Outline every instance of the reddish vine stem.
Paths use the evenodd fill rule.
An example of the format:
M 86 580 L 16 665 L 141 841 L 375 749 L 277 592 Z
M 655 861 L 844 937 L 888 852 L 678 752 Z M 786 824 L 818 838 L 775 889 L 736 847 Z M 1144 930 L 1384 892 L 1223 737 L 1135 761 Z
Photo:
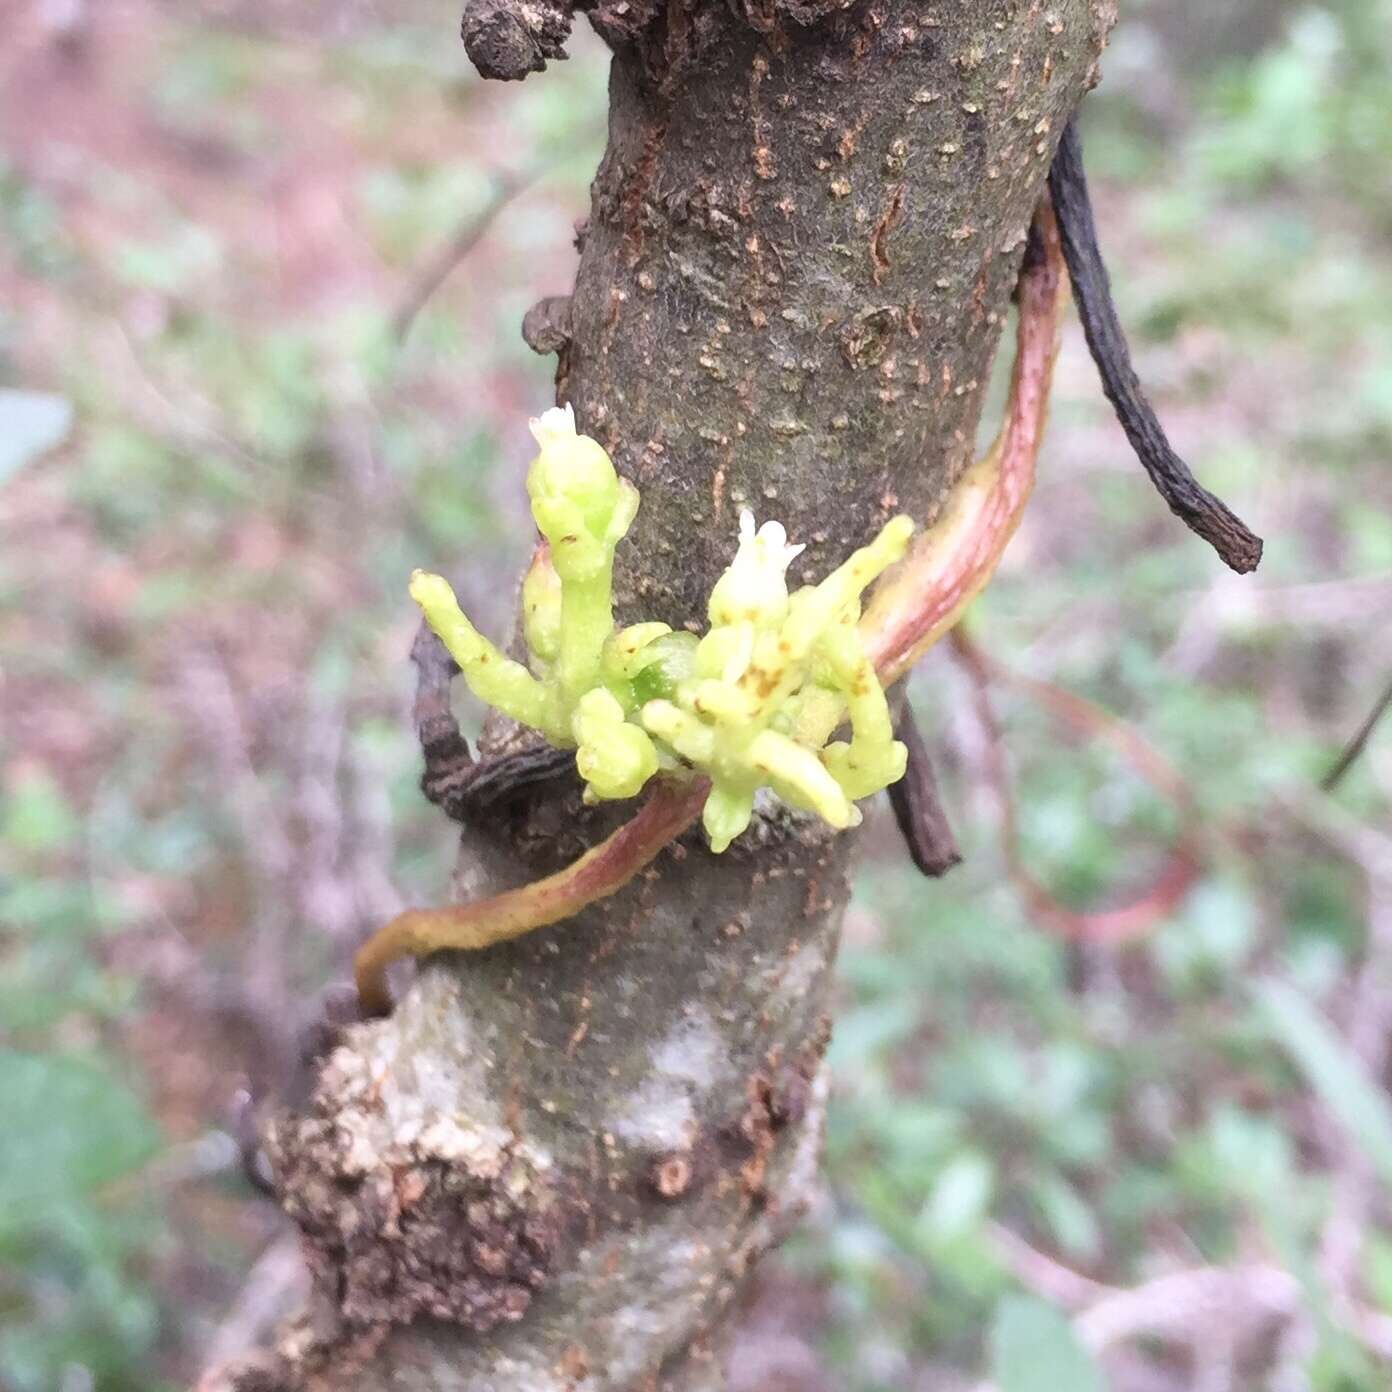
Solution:
M 704 804 L 710 785 L 703 777 L 679 781 L 660 779 L 637 814 L 613 834 L 559 872 L 519 888 L 481 901 L 438 909 L 405 911 L 373 935 L 354 957 L 354 975 L 364 1015 L 385 1014 L 392 1005 L 386 977 L 389 966 L 404 955 L 423 955 L 444 949 L 475 950 L 519 937 L 534 929 L 565 920 L 591 904 L 616 892 L 652 861 L 663 848 L 694 824 Z
M 1017 527 L 1034 484 L 1036 458 L 1047 421 L 1049 395 L 1057 347 L 1059 317 L 1066 286 L 1058 228 L 1047 198 L 1037 210 L 1017 291 L 1018 316 L 1015 359 L 1005 421 L 990 450 L 959 479 L 939 519 L 919 537 L 904 562 L 876 591 L 860 624 L 867 651 L 886 686 L 904 676 L 925 651 L 949 631 L 989 580 Z
M 952 651 L 971 682 L 976 717 L 987 737 L 987 776 L 999 801 L 1005 859 L 1010 879 L 1024 899 L 1031 917 L 1050 932 L 1073 941 L 1118 942 L 1140 937 L 1173 912 L 1193 886 L 1199 871 L 1198 841 L 1194 829 L 1199 817 L 1187 785 L 1163 757 L 1128 725 L 1100 707 L 1055 685 L 1021 675 L 986 655 L 960 627 L 951 634 Z M 1083 911 L 1064 906 L 1026 867 L 1005 764 L 1001 732 L 988 695 L 992 679 L 1012 684 L 1083 735 L 1106 742 L 1135 772 L 1177 807 L 1180 834 L 1149 887 L 1129 902 L 1110 909 Z

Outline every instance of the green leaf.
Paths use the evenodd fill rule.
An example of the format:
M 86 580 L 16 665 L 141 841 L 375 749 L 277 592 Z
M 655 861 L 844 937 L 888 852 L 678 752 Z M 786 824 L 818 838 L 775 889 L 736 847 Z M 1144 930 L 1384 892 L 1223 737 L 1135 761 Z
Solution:
M 995 1185 L 995 1167 L 991 1158 L 977 1151 L 965 1151 L 955 1157 L 944 1166 L 920 1215 L 918 1225 L 921 1235 L 932 1245 L 949 1243 L 970 1233 L 980 1224 L 988 1212 Z
M 916 1002 L 901 999 L 864 1006 L 848 1011 L 838 1022 L 829 1050 L 829 1055 L 834 1069 L 846 1069 L 867 1064 L 880 1055 L 903 1044 L 917 1026 L 919 1014 Z
M 50 851 L 62 848 L 76 838 L 80 829 L 78 821 L 56 781 L 45 770 L 36 770 L 20 778 L 6 802 L 0 805 L 0 841 L 9 846 L 32 852 Z
M 1282 981 L 1268 980 L 1253 987 L 1258 1006 L 1271 1035 L 1284 1047 L 1334 1117 L 1375 1166 L 1384 1182 L 1392 1182 L 1392 1106 L 1360 1061 L 1304 996 Z
M 50 393 L 0 388 L 0 484 L 31 462 L 62 443 L 70 432 L 73 416 L 71 403 L 64 397 Z
M 152 1154 L 159 1142 L 155 1124 L 137 1095 L 105 1070 L 81 1060 L 48 1055 L 33 1055 L 0 1050 L 0 1114 L 12 1120 L 0 1133 L 0 1224 L 19 1226 L 43 1204 L 90 1191 L 134 1170 Z
M 1040 1174 L 1034 1189 L 1034 1198 L 1055 1239 L 1070 1257 L 1089 1261 L 1095 1258 L 1101 1249 L 1103 1239 L 1097 1218 L 1092 1209 L 1063 1174 L 1054 1169 Z
M 1089 1353 L 1079 1342 L 1068 1320 L 1053 1307 L 1032 1297 L 1010 1295 L 999 1301 L 991 1334 L 991 1376 L 999 1392 L 1104 1392 L 1103 1376 Z

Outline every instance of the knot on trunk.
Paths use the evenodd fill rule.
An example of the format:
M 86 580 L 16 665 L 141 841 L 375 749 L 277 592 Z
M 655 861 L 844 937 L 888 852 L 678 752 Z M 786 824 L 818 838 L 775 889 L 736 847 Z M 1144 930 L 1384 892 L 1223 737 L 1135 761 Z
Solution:
M 570 35 L 573 13 L 571 5 L 550 0 L 470 0 L 461 20 L 461 34 L 469 59 L 484 78 L 499 80 L 521 80 L 531 73 L 544 70 L 547 60 L 565 59 L 564 44 Z
M 275 1123 L 268 1144 L 284 1209 L 302 1230 L 308 1264 L 318 1292 L 334 1292 L 334 1327 L 314 1330 L 327 1358 L 363 1336 L 425 1316 L 454 1322 L 480 1334 L 522 1317 L 547 1278 L 563 1236 L 563 1207 L 551 1182 L 549 1160 L 503 1125 L 417 1104 L 405 1116 L 399 1079 L 345 1048 L 327 1065 L 309 1113 Z

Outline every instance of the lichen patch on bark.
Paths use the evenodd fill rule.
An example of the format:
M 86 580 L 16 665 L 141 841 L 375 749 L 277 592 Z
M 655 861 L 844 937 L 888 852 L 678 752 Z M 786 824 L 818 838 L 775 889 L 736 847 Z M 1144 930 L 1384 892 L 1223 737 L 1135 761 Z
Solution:
M 473 1050 L 466 1029 L 443 1051 L 426 1049 L 399 1031 L 373 1024 L 356 1030 L 355 1047 L 339 1047 L 328 1060 L 306 1113 L 274 1122 L 268 1146 L 286 1211 L 302 1229 L 308 1263 L 319 1288 L 336 1291 L 338 1319 L 351 1332 L 378 1329 L 429 1315 L 482 1333 L 525 1314 L 547 1273 L 563 1232 L 562 1205 L 551 1184 L 552 1163 L 545 1151 L 508 1130 L 482 1086 L 487 1061 Z M 473 1098 L 468 1115 L 455 1110 L 459 1096 Z
M 618 1114 L 607 1120 L 606 1130 L 631 1145 L 645 1147 L 656 1153 L 683 1150 L 692 1145 L 699 1116 L 709 1113 L 711 1090 L 728 1081 L 728 1066 L 724 1061 L 724 1041 L 707 1012 L 697 1009 L 681 1020 L 650 1048 L 650 1068 L 624 1102 Z

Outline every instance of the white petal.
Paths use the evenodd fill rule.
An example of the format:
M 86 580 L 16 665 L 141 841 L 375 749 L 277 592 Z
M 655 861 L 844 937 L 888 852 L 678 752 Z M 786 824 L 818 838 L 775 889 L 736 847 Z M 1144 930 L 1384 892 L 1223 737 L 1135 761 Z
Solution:
M 556 444 L 575 437 L 577 432 L 572 404 L 567 403 L 563 406 L 549 408 L 540 417 L 532 418 L 529 422 L 529 427 L 538 445 L 544 449 L 549 445 Z

